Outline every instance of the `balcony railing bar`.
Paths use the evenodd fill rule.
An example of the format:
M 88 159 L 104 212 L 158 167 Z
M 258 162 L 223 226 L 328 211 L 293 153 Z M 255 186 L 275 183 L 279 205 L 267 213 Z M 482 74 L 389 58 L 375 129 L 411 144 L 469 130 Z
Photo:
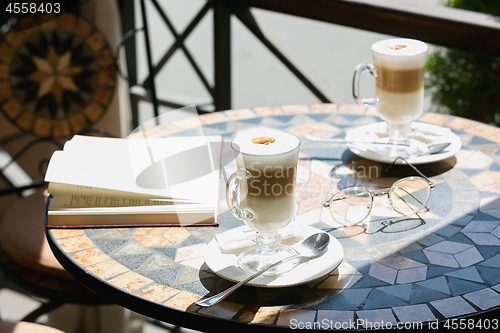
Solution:
M 158 100 L 154 87 L 154 78 L 177 49 L 181 49 L 213 99 L 213 109 L 207 108 L 206 104 L 200 109 L 200 113 L 231 109 L 231 38 L 230 15 L 234 15 L 322 102 L 331 102 L 262 32 L 251 12 L 250 8 L 257 8 L 369 31 L 402 37 L 419 39 L 431 44 L 474 52 L 500 58 L 500 17 L 445 7 L 403 4 L 388 0 L 380 0 L 376 2 L 363 0 L 208 0 L 182 34 L 178 34 L 157 1 L 151 0 L 175 38 L 175 42 L 155 66 L 149 61 L 150 74 L 142 84 L 146 91 L 145 95 L 131 93 L 134 128 L 138 125 L 137 106 L 138 101 L 151 101 L 155 106 L 182 107 L 179 103 Z M 214 85 L 211 86 L 185 45 L 184 41 L 209 10 L 213 7 L 214 41 Z M 123 30 L 128 31 L 135 28 L 132 0 L 119 0 L 122 11 Z M 136 73 L 133 72 L 137 67 L 129 61 L 135 61 L 135 40 L 126 46 L 129 75 L 132 79 L 130 84 L 135 86 Z

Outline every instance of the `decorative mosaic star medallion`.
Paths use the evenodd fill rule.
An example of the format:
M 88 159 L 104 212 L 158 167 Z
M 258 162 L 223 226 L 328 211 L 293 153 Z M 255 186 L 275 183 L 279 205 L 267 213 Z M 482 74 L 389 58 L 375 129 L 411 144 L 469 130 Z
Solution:
M 32 27 L 18 32 L 10 31 L 5 35 L 0 45 L 0 108 L 9 120 L 21 130 L 43 138 L 54 138 L 65 137 L 85 131 L 103 114 L 109 105 L 114 90 L 116 73 L 112 53 L 103 35 L 89 22 L 72 14 L 68 13 L 48 21 L 40 25 L 33 25 L 33 16 L 20 21 L 19 25 L 28 24 Z

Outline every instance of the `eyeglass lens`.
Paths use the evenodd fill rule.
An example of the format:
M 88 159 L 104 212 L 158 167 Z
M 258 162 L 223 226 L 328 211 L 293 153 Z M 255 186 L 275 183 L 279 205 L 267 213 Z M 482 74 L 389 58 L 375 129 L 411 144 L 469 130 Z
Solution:
M 430 195 L 430 187 L 427 181 L 420 177 L 408 177 L 398 181 L 393 184 L 389 193 L 389 198 L 394 209 L 404 215 L 410 215 L 426 208 Z
M 333 218 L 338 222 L 346 226 L 351 226 L 357 224 L 366 219 L 372 208 L 373 198 L 369 191 L 363 188 L 355 187 L 343 190 L 337 193 L 331 198 L 329 206 L 330 212 Z

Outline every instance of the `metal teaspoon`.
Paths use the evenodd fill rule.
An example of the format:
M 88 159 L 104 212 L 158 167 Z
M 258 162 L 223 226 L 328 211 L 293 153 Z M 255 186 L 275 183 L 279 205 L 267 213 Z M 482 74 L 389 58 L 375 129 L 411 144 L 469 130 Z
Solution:
M 390 145 L 409 146 L 409 144 L 400 142 L 370 142 L 352 141 L 348 141 L 343 139 L 335 138 L 325 138 L 307 134 L 306 133 L 305 138 L 312 141 L 325 142 L 339 143 L 364 144 L 375 144 Z M 434 154 L 440 152 L 448 147 L 452 143 L 437 143 L 435 144 L 431 144 L 427 146 L 428 150 L 424 154 Z
M 205 307 L 209 307 L 218 303 L 239 288 L 248 282 L 259 276 L 265 272 L 279 265 L 284 262 L 297 258 L 313 258 L 323 253 L 328 246 L 330 239 L 329 235 L 325 233 L 316 233 L 307 238 L 299 245 L 297 247 L 298 254 L 285 258 L 252 275 L 233 286 L 220 293 L 205 299 L 195 302 L 198 306 Z

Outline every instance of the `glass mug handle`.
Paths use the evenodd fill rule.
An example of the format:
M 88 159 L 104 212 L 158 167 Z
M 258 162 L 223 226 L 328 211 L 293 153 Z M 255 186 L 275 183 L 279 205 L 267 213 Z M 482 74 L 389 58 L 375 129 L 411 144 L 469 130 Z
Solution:
M 227 182 L 226 189 L 226 201 L 230 211 L 234 217 L 243 220 L 250 220 L 253 218 L 253 214 L 250 211 L 241 209 L 239 204 L 240 202 L 240 192 L 239 188 L 242 180 L 251 176 L 248 170 L 243 169 L 239 169 L 232 174 L 229 178 Z
M 375 77 L 377 76 L 374 66 L 371 64 L 367 64 L 363 63 L 358 65 L 355 70 L 353 78 L 353 83 L 352 90 L 354 99 L 358 104 L 366 106 L 375 106 L 375 98 L 361 98 L 359 93 L 360 89 L 360 80 L 362 72 L 368 72 Z

